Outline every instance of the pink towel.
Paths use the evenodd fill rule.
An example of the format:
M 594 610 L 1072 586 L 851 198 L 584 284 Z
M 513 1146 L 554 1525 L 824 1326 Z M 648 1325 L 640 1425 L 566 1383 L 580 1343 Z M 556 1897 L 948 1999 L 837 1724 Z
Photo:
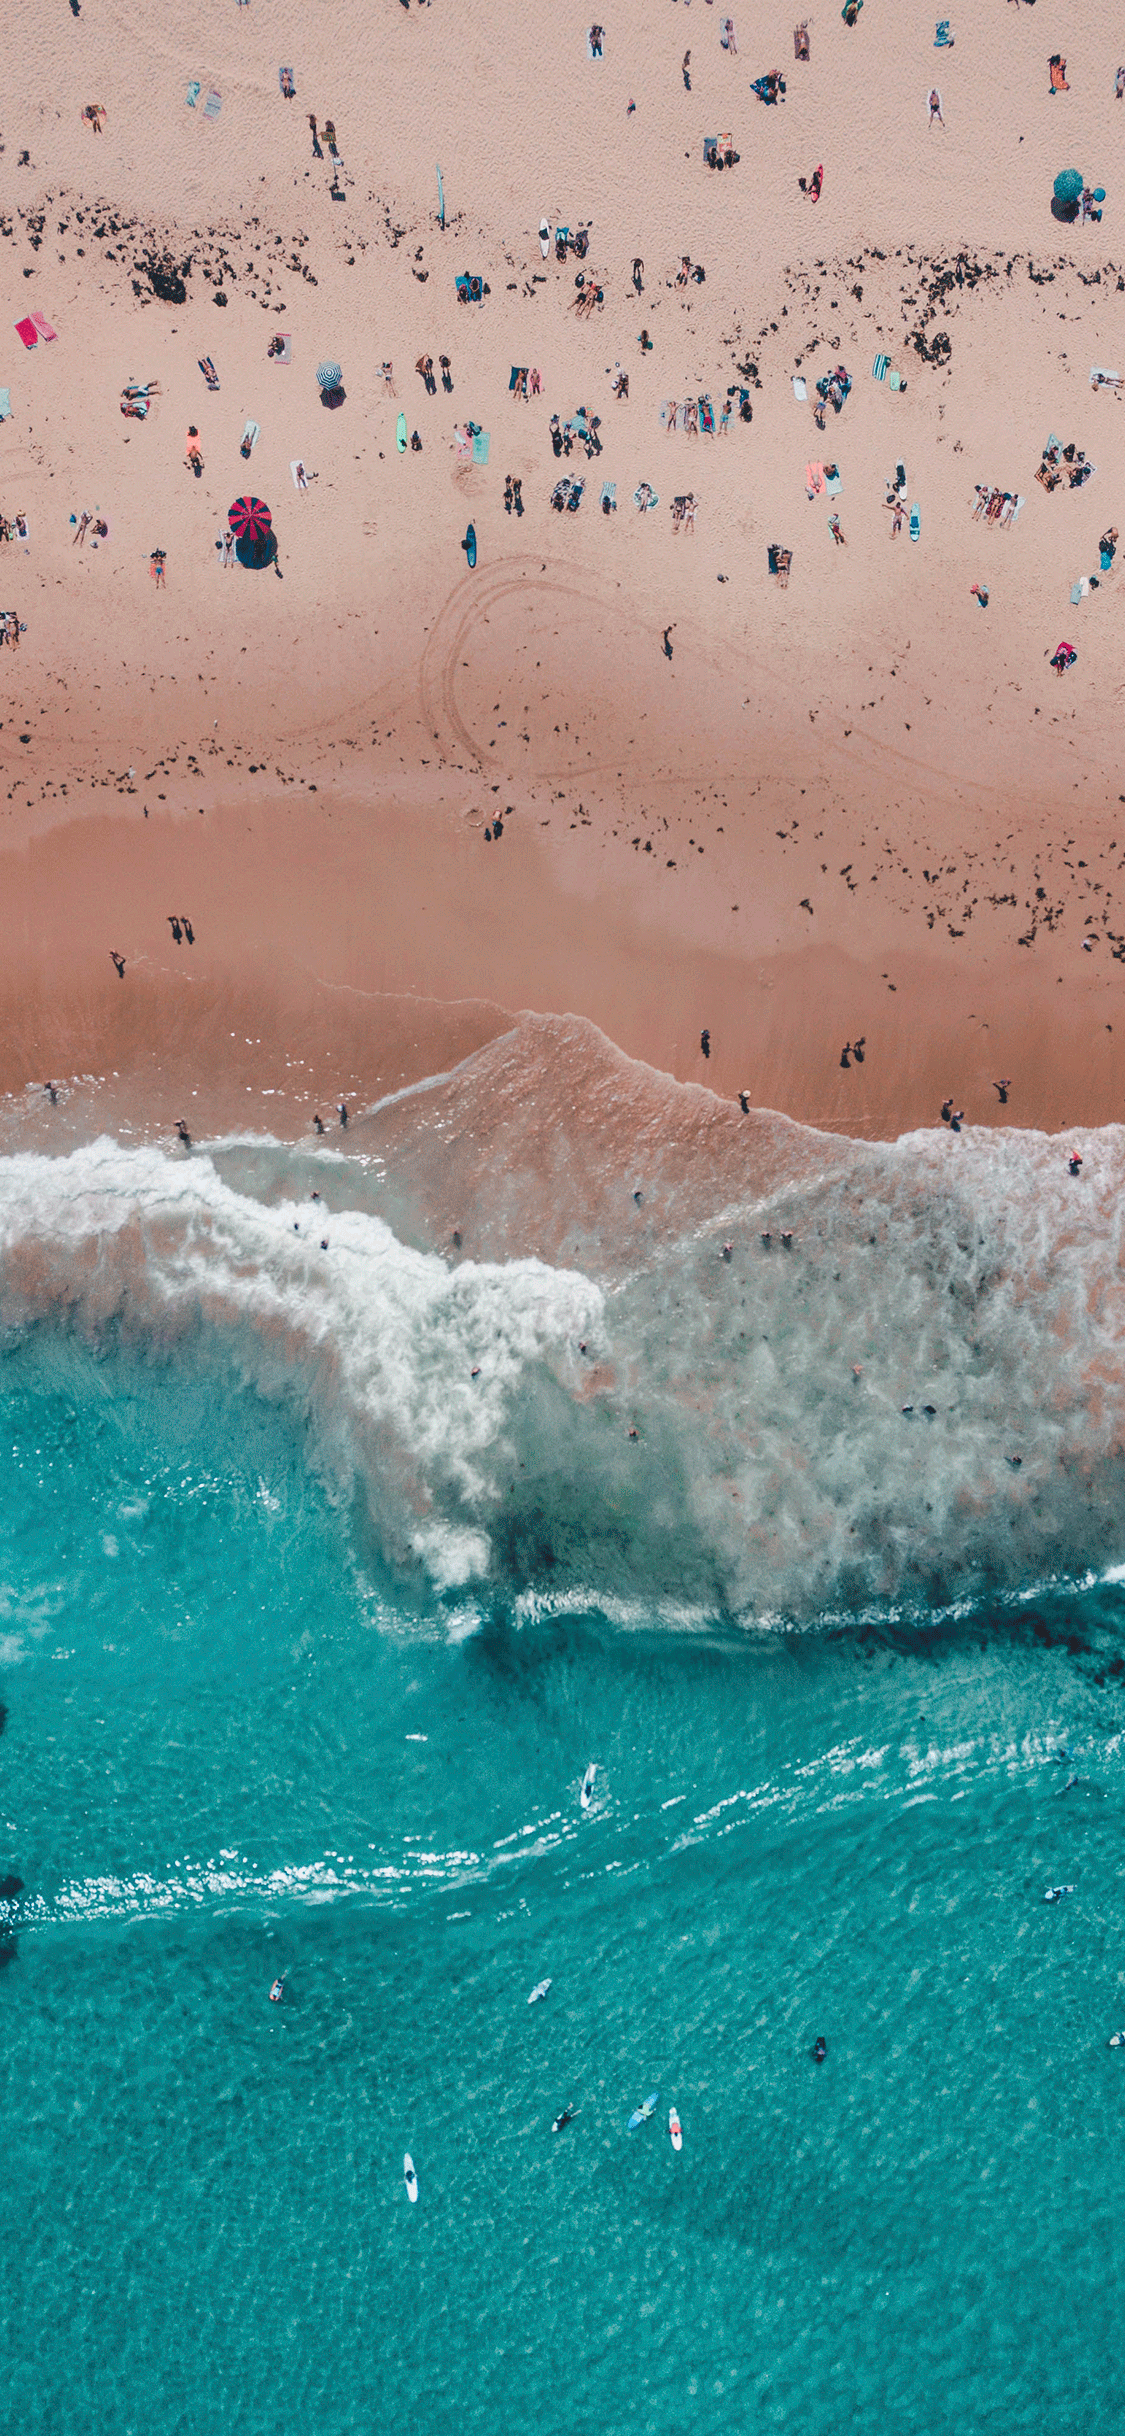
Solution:
M 818 462 L 810 462 L 806 467 L 806 487 L 809 498 L 814 498 L 824 486 L 823 477 L 823 465 Z
M 34 322 L 30 317 L 15 323 L 15 329 L 26 349 L 32 349 L 37 345 L 38 335 Z
M 31 317 L 38 335 L 46 341 L 52 341 L 56 339 L 57 333 L 47 320 L 41 311 L 35 311 Z

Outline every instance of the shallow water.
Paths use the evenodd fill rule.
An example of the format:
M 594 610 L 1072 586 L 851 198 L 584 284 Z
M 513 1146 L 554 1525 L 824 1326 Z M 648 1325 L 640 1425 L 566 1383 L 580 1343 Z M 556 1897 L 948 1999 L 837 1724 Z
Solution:
M 1085 1436 L 1051 1293 L 1039 1301 L 1041 1404 L 1019 1414 L 1057 1580 L 1032 1596 L 1005 1556 L 990 1595 L 972 1588 L 996 1502 L 983 1482 L 973 1550 L 936 1532 L 909 1617 L 822 1565 L 832 1597 L 785 1630 L 701 1593 L 714 1530 L 681 1439 L 686 1353 L 667 1364 L 645 1413 L 646 1493 L 664 1505 L 646 1552 L 644 1496 L 618 1490 L 616 1544 L 590 1449 L 623 1440 L 621 1378 L 642 1335 L 680 1308 L 731 1443 L 768 1430 L 787 1538 L 811 1526 L 783 1492 L 799 1446 L 825 1512 L 852 1495 L 852 1471 L 797 1381 L 735 1374 L 721 1329 L 704 1344 L 698 1314 L 730 1281 L 708 1241 L 665 1256 L 657 1294 L 521 1264 L 452 1270 L 381 1231 L 366 1185 L 330 1222 L 360 1281 L 326 1287 L 259 1148 L 252 1175 L 102 1149 L 99 1165 L 0 1163 L 5 1349 L 0 1365 L 1 1870 L 19 1874 L 0 1974 L 5 2083 L 5 2390 L 13 2429 L 272 2430 L 280 2415 L 334 2435 L 401 2416 L 428 2430 L 704 2429 L 1117 2429 L 1118 2132 L 1125 1984 L 1119 1949 L 1125 1614 L 1114 1580 L 1067 1587 L 1092 1497 L 1105 1558 L 1117 1521 L 1103 1410 Z M 461 1375 L 486 1326 L 498 1353 L 477 1406 Z M 522 1462 L 539 1470 L 518 1531 L 497 1522 Z M 588 1327 L 608 1382 L 592 1394 L 570 1345 Z M 743 1564 L 778 1593 L 772 1543 L 755 1542 Z M 655 2121 L 629 2135 L 625 2120 L 651 2087 L 662 2093 Z M 902 1277 L 929 1220 L 916 1192 Z M 599 1765 L 588 1816 L 577 1794 L 589 1758 Z M 400 2172 L 409 2148 L 421 2190 L 411 2209 Z M 598 1596 L 597 1565 L 617 1545 L 613 1585 Z M 665 2130 L 672 2101 L 685 2126 L 678 2158 Z

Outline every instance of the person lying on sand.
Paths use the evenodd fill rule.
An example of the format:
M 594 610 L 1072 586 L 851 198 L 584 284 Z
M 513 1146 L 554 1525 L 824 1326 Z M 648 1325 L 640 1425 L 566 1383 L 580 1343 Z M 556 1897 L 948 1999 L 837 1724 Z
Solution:
M 928 124 L 931 128 L 934 123 L 938 124 L 944 129 L 945 124 L 942 112 L 942 105 L 940 92 L 936 87 L 930 89 L 928 100 Z
M 803 177 L 798 180 L 799 189 L 806 195 L 807 199 L 815 203 L 819 200 L 823 181 L 823 165 L 818 165 L 811 178 L 807 182 Z
M 808 63 L 810 59 L 810 41 L 808 21 L 802 21 L 794 28 L 794 53 L 796 61 Z
M 1069 86 L 1066 77 L 1066 60 L 1059 54 L 1053 54 L 1049 60 L 1050 93 L 1069 90 Z

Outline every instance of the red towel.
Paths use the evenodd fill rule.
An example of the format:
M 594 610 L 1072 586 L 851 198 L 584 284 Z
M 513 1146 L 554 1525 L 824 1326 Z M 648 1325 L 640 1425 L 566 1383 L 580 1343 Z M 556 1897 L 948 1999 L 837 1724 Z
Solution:
M 15 330 L 28 350 L 36 347 L 38 335 L 34 322 L 30 317 L 15 323 Z

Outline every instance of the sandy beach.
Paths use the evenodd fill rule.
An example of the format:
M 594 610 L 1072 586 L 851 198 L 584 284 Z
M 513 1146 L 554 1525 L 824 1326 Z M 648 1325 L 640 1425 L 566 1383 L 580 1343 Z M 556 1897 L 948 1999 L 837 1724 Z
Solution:
M 424 8 L 237 8 L 112 20 L 88 0 L 76 15 L 15 11 L 0 183 L 10 416 L 0 424 L 0 514 L 27 521 L 0 549 L 20 642 L 3 657 L 0 1085 L 18 1112 L 49 1076 L 71 1093 L 92 1076 L 136 1125 L 248 1123 L 301 1132 L 342 1093 L 360 1107 L 460 1062 L 529 1012 L 587 1019 L 631 1059 L 829 1130 L 884 1136 L 935 1122 L 950 1093 L 969 1123 L 1091 1127 L 1119 1117 L 1125 1080 L 1115 964 L 1124 958 L 1118 575 L 1098 562 L 1125 477 L 1125 413 L 1089 368 L 1125 370 L 1111 158 L 1123 124 L 1111 20 L 1072 11 L 1067 91 L 1050 92 L 1047 57 L 1068 26 L 1000 2 L 936 51 L 932 9 L 811 20 L 809 62 L 795 61 L 791 17 L 739 21 L 733 57 L 708 0 L 620 9 L 591 59 L 585 22 Z M 228 504 L 244 493 L 269 503 L 278 568 L 222 564 Z M 1103 221 L 1064 226 L 1051 216 L 1052 179 L 1071 164 L 1107 192 Z M 599 416 L 595 452 L 554 456 L 549 420 Z M 814 425 L 815 380 L 842 362 L 852 381 L 842 412 Z M 900 462 L 921 534 L 894 533 L 885 497 Z M 541 254 L 540 218 L 590 233 L 583 255 Z M 1021 499 L 1012 524 L 974 520 L 976 484 Z M 716 432 L 668 429 L 667 404 L 704 399 Z M 1035 477 L 1049 435 L 1072 450 L 1051 493 Z M 463 461 L 454 434 L 472 423 L 488 436 L 488 465 Z M 58 336 L 26 351 L 13 324 L 38 311 Z M 735 165 L 705 167 L 703 137 L 730 129 Z M 577 513 L 550 509 L 559 477 L 586 484 Z M 337 361 L 345 398 L 326 411 L 316 374 Z M 156 384 L 144 418 L 120 413 L 125 387 Z M 838 466 L 840 488 L 807 495 L 807 466 Z M 770 544 L 793 552 L 787 589 L 768 573 Z M 752 84 L 779 67 L 785 96 L 766 106 Z M 479 306 L 456 299 L 462 271 L 488 286 Z M 524 515 L 504 509 L 505 476 L 519 479 Z M 508 386 L 523 366 L 540 378 L 526 400 Z M 400 410 L 422 449 L 395 445 Z M 819 203 L 798 187 L 823 163 Z M 684 254 L 706 277 L 674 284 Z M 580 278 L 602 301 L 576 314 Z M 694 494 L 694 530 L 670 512 Z M 184 461 L 194 424 L 204 471 Z

